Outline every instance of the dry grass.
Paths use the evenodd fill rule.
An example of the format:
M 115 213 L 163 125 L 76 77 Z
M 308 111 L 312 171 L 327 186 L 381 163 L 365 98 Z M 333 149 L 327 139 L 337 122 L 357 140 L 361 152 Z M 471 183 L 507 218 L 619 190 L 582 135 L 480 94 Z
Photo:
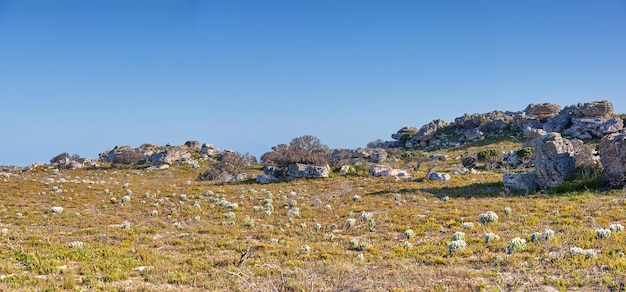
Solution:
M 427 181 L 397 181 L 387 178 L 336 175 L 325 180 L 303 180 L 265 185 L 250 184 L 222 185 L 193 181 L 200 171 L 181 166 L 155 172 L 107 169 L 57 171 L 41 165 L 0 181 L 0 229 L 6 228 L 6 234 L 0 236 L 0 290 L 167 291 L 466 291 L 597 290 L 623 291 L 626 280 L 626 232 L 616 233 L 605 239 L 596 238 L 594 230 L 615 223 L 626 223 L 626 196 L 623 191 L 520 195 L 504 190 L 500 184 L 502 172 L 488 171 L 473 175 L 456 175 L 446 183 Z M 529 239 L 530 234 L 548 229 L 555 230 L 555 237 L 548 241 L 528 242 L 525 251 L 506 254 L 507 242 L 514 237 Z M 465 232 L 466 249 L 450 255 L 446 245 L 457 230 Z M 458 158 L 470 148 L 445 152 L 451 159 L 435 166 L 440 171 L 450 171 L 458 167 Z M 568 255 L 573 246 L 598 251 L 595 258 Z M 497 222 L 481 225 L 478 215 L 492 210 L 500 216 Z M 349 249 L 352 238 L 368 244 L 361 250 Z M 486 243 L 482 236 L 490 232 L 500 235 L 500 240 Z M 372 213 L 372 222 L 361 219 L 361 211 Z M 132 190 L 130 202 L 120 203 L 128 190 Z M 346 228 L 347 218 L 356 218 L 356 226 Z M 270 197 L 274 210 L 268 215 L 265 211 Z M 462 229 L 462 222 L 474 222 L 474 228 Z M 50 210 L 55 205 L 65 210 L 58 215 Z M 404 233 L 410 227 L 416 236 L 408 239 Z M 504 143 L 490 146 L 504 148 L 516 146 Z M 228 209 L 226 203 L 237 203 L 237 209 Z M 82 242 L 82 246 L 71 247 L 70 242 Z M 502 213 L 505 207 L 512 209 L 509 215 Z M 235 218 L 226 218 L 228 212 L 234 212 Z M 426 173 L 416 173 L 418 179 Z

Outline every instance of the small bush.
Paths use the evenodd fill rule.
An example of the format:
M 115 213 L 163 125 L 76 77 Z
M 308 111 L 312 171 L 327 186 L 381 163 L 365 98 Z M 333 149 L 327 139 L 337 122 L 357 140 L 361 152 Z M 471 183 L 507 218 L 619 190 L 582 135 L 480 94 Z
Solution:
M 476 168 L 476 164 L 477 160 L 476 156 L 472 155 L 468 155 L 470 156 L 465 156 L 461 158 L 461 162 L 464 167 L 469 169 Z
M 511 240 L 508 244 L 507 248 L 507 252 L 508 254 L 512 254 L 514 252 L 521 252 L 525 251 L 526 247 L 526 240 L 522 239 L 523 238 L 516 237 Z
M 479 214 L 479 218 L 480 222 L 484 225 L 497 222 L 498 218 L 497 214 L 495 212 L 491 211 L 487 211 L 487 212 Z
M 227 182 L 232 181 L 235 175 L 244 173 L 250 170 L 256 158 L 248 154 L 244 155 L 237 152 L 229 151 L 222 155 L 219 162 L 211 168 L 198 176 L 198 180 L 203 181 L 218 181 Z

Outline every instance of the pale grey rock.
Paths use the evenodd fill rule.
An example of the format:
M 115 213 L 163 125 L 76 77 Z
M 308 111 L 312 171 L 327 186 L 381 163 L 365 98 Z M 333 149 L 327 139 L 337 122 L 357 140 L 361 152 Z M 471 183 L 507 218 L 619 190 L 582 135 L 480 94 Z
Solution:
M 184 159 L 190 159 L 191 155 L 190 153 L 186 151 L 183 147 L 172 146 L 166 147 L 166 149 L 155 153 L 146 158 L 146 162 L 152 165 L 171 164 L 175 162 L 181 161 Z
M 600 157 L 610 183 L 618 185 L 617 184 L 623 183 L 626 176 L 626 132 L 622 131 L 622 132 L 609 135 L 603 138 L 600 142 L 598 146 Z
M 117 157 L 122 153 L 126 151 L 130 151 L 135 149 L 130 146 L 116 146 L 112 149 L 107 150 L 104 152 L 99 154 L 99 160 L 103 162 L 114 162 Z
M 411 126 L 406 126 L 397 131 L 397 133 L 393 134 L 392 134 L 391 138 L 398 141 L 403 140 L 407 140 L 416 135 L 419 131 L 420 130 L 416 128 Z
M 443 182 L 448 181 L 452 178 L 451 177 L 449 174 L 437 172 L 430 172 L 427 176 L 428 179 L 430 180 L 434 180 Z
M 547 132 L 561 132 L 567 128 L 571 123 L 571 116 L 566 114 L 559 114 L 559 115 L 552 117 L 548 118 L 547 122 L 543 125 L 543 129 Z
M 562 133 L 580 139 L 587 139 L 595 137 L 600 137 L 620 131 L 623 127 L 623 120 L 616 117 L 611 118 L 599 117 L 572 117 L 571 119 L 572 125 Z
M 577 105 L 573 105 L 565 107 L 559 114 L 562 115 L 569 115 L 587 117 L 610 117 L 614 114 L 613 111 L 613 106 L 611 102 L 605 100 L 603 101 L 596 101 L 588 103 L 578 103 Z
M 383 160 L 386 160 L 388 156 L 388 152 L 383 149 L 376 148 L 372 149 L 367 149 L 369 152 L 370 161 L 373 163 L 381 163 L 385 161 Z
M 201 145 L 200 154 L 202 155 L 206 155 L 210 157 L 212 157 L 217 156 L 222 153 L 222 151 L 214 147 L 213 144 L 205 143 Z
M 510 188 L 520 190 L 524 190 L 528 192 L 534 191 L 538 190 L 539 184 L 538 186 L 536 174 L 533 172 L 528 173 L 508 173 L 504 174 L 503 178 L 503 182 L 504 186 Z
M 264 184 L 268 184 L 273 182 L 278 181 L 278 179 L 274 177 L 272 177 L 268 175 L 257 175 L 256 180 L 257 183 Z
M 386 164 L 375 164 L 371 166 L 370 171 L 370 175 L 378 177 L 381 176 L 388 176 L 391 172 L 393 169 L 392 167 Z
M 198 141 L 193 140 L 191 141 L 186 141 L 184 144 L 186 147 L 196 149 L 200 149 L 200 142 Z
M 561 107 L 556 104 L 544 103 L 542 104 L 532 104 L 528 105 L 525 111 L 528 115 L 539 117 L 547 117 L 555 115 L 558 113 Z
M 391 176 L 401 178 L 410 178 L 411 176 L 409 172 L 405 170 L 397 169 L 393 169 L 389 172 L 389 176 Z
M 534 163 L 538 186 L 541 188 L 549 188 L 560 185 L 566 177 L 574 173 L 577 166 L 593 166 L 597 163 L 593 155 L 593 151 L 589 148 L 580 140 L 569 140 L 564 138 L 558 133 L 553 132 L 533 140 L 535 158 Z
M 408 148 L 412 148 L 419 147 L 423 145 L 428 145 L 429 141 L 433 139 L 438 130 L 442 128 L 447 126 L 447 124 L 444 120 L 437 119 L 421 127 L 417 134 L 413 136 L 407 141 L 405 146 Z
M 327 165 L 323 166 L 310 165 L 306 164 L 293 163 L 288 166 L 288 175 L 293 178 L 324 178 L 329 177 L 330 171 L 330 166 Z

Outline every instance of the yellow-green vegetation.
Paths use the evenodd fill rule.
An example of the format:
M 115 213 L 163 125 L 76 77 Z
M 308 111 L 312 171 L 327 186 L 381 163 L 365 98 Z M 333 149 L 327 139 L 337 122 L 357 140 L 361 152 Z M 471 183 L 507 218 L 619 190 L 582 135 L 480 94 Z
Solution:
M 502 188 L 502 171 L 481 169 L 479 173 L 453 175 L 449 182 L 425 181 L 425 168 L 449 172 L 460 167 L 460 159 L 464 154 L 482 149 L 465 146 L 441 152 L 451 158 L 444 161 L 427 161 L 413 174 L 414 180 L 397 180 L 360 174 L 334 175 L 327 179 L 294 181 L 264 185 L 252 183 L 220 185 L 195 179 L 202 170 L 179 166 L 157 171 L 109 168 L 107 164 L 98 169 L 56 170 L 46 166 L 38 166 L 0 180 L 0 290 L 49 291 L 251 291 L 532 291 L 550 287 L 562 290 L 620 290 L 626 283 L 626 234 L 621 226 L 626 223 L 626 194 L 623 190 L 601 191 L 578 190 L 553 194 L 520 194 Z M 505 141 L 489 145 L 489 149 L 508 151 L 518 149 L 519 144 Z M 515 237 L 526 241 L 524 248 L 509 247 Z M 597 229 L 611 230 L 610 236 L 597 236 Z M 464 233 L 463 240 L 453 241 L 456 232 Z M 472 228 L 462 228 L 468 221 L 474 224 Z

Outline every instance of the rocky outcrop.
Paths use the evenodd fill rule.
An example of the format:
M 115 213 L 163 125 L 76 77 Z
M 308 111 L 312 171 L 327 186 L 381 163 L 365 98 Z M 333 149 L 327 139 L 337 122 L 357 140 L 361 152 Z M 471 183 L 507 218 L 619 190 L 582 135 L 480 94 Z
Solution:
M 448 124 L 440 120 L 435 120 L 419 129 L 409 126 L 401 128 L 398 132 L 391 136 L 397 141 L 391 145 L 397 147 L 428 150 L 456 146 L 461 143 L 480 140 L 503 133 L 507 129 L 526 132 L 535 135 L 540 135 L 551 132 L 558 132 L 569 137 L 580 139 L 599 138 L 619 131 L 624 128 L 623 120 L 614 116 L 612 103 L 605 101 L 595 101 L 588 103 L 580 103 L 575 105 L 567 106 L 562 109 L 559 105 L 546 103 L 528 105 L 525 110 L 517 112 L 510 112 L 494 111 L 487 113 L 466 114 L 456 118 L 453 124 Z M 450 130 L 440 131 L 449 127 L 453 127 L 455 136 L 450 135 Z M 534 137 L 528 136 L 528 140 L 524 147 L 529 146 Z
M 560 133 L 552 132 L 533 140 L 535 172 L 523 174 L 516 174 L 508 173 L 504 175 L 503 180 L 504 184 L 509 187 L 528 190 L 551 188 L 560 185 L 569 176 L 575 173 L 577 167 L 591 167 L 597 165 L 597 159 L 594 155 L 593 151 L 580 140 L 569 140 L 562 137 Z
M 182 147 L 174 146 L 169 146 L 165 150 L 154 153 L 146 158 L 147 163 L 152 165 L 171 164 L 175 162 L 180 161 L 191 158 L 191 154 L 187 150 Z
M 597 138 L 620 131 L 623 127 L 623 120 L 616 117 L 611 118 L 601 117 L 571 117 L 571 126 L 567 129 L 563 131 L 563 134 L 580 139 L 588 139 L 596 137 Z
M 388 155 L 387 151 L 381 148 L 368 148 L 364 149 L 358 148 L 360 149 L 334 149 L 330 159 L 330 163 L 334 165 L 339 164 L 361 164 L 365 162 L 380 163 L 387 159 Z
M 293 163 L 288 165 L 288 175 L 292 178 L 324 178 L 329 177 L 330 171 L 330 165 L 320 166 L 305 164 Z
M 213 144 L 205 143 L 203 144 L 202 145 L 200 151 L 201 157 L 205 158 L 213 157 L 217 156 L 223 152 L 221 150 L 214 147 Z
M 543 136 L 535 140 L 533 144 L 535 149 L 535 157 L 534 162 L 536 170 L 537 182 L 540 188 L 549 188 L 560 185 L 567 176 L 574 174 L 577 166 L 594 166 L 596 162 L 593 157 L 592 150 L 579 140 L 569 140 L 564 138 L 558 133 L 553 132 Z
M 444 120 L 437 119 L 421 127 L 419 131 L 406 142 L 405 147 L 410 148 L 421 147 L 425 147 L 429 145 L 429 143 L 434 137 L 437 131 L 448 125 Z
M 626 174 L 626 131 L 606 136 L 600 142 L 598 146 L 600 157 L 606 173 L 607 179 L 613 186 L 619 186 L 625 182 Z

